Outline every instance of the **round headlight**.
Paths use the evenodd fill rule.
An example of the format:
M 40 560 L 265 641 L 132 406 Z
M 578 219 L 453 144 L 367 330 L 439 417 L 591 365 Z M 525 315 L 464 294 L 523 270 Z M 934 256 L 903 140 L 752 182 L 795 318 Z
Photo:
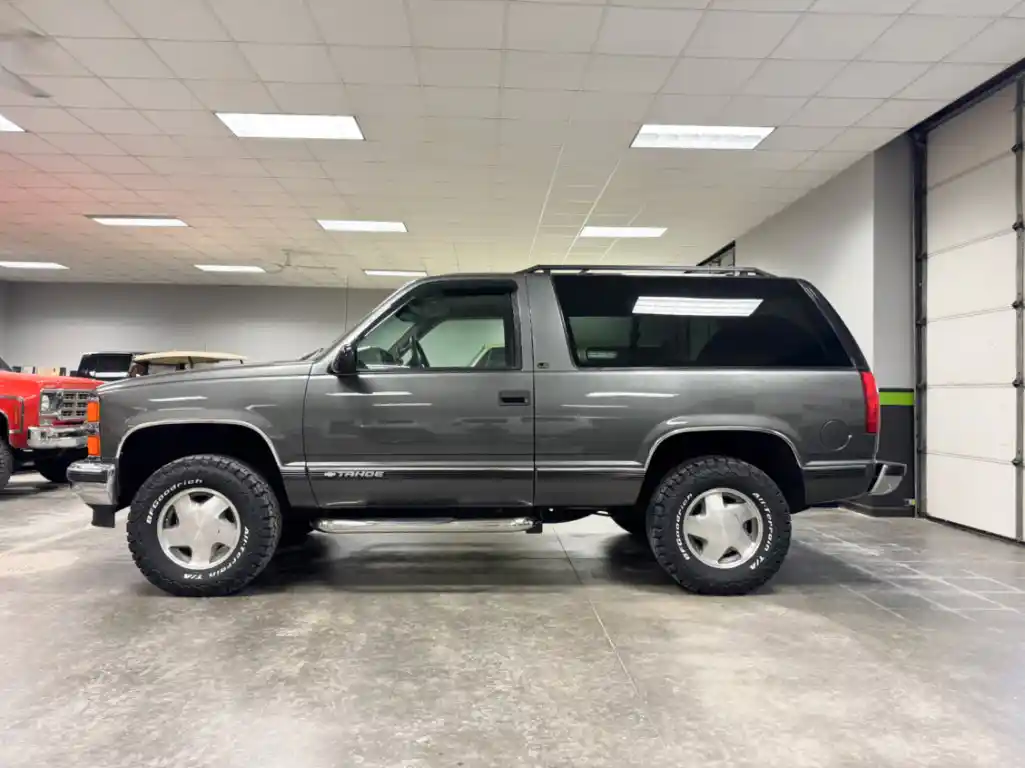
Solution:
M 47 394 L 42 394 L 40 400 L 40 408 L 41 412 L 47 413 L 51 412 L 53 403 L 53 399 L 51 395 Z

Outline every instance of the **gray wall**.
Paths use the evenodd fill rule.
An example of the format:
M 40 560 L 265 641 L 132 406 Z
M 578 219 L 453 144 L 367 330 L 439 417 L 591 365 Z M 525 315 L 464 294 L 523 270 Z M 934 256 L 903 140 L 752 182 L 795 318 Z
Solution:
M 255 361 L 296 358 L 336 338 L 390 294 L 385 291 L 310 288 L 34 283 L 15 283 L 4 293 L 0 284 L 0 320 L 5 305 L 7 321 L 0 332 L 0 352 L 11 365 L 75 368 L 84 351 L 158 351 L 179 348 L 240 353 Z
M 6 353 L 9 320 L 7 314 L 7 302 L 9 291 L 9 284 L 5 282 L 0 282 L 0 357 L 4 357 Z

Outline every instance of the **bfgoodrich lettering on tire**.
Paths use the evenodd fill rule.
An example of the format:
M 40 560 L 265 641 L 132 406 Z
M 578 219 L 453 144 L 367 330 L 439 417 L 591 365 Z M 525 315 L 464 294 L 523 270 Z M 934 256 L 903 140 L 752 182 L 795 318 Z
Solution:
M 151 583 L 172 594 L 182 596 L 223 596 L 242 590 L 267 566 L 277 545 L 281 529 L 281 515 L 277 498 L 267 481 L 247 465 L 229 457 L 214 455 L 196 455 L 177 460 L 162 467 L 145 482 L 133 500 L 127 525 L 129 546 L 137 566 Z
M 657 561 L 684 588 L 695 593 L 719 595 L 744 594 L 764 584 L 778 571 L 789 548 L 791 525 L 789 507 L 781 491 L 768 475 L 751 464 L 724 456 L 707 456 L 684 463 L 665 477 L 653 495 L 648 511 L 648 536 Z

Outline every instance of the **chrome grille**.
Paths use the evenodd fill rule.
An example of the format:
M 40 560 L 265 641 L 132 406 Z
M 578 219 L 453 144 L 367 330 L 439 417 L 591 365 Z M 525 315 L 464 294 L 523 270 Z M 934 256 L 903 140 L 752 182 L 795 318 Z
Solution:
M 92 391 L 83 391 L 65 390 L 62 394 L 61 406 L 59 418 L 62 421 L 83 421 L 86 417 L 87 404 L 94 394 Z

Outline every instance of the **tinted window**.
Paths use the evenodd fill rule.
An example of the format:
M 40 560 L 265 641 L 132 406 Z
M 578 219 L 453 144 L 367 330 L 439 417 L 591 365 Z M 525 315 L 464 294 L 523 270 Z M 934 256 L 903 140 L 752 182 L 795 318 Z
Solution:
M 511 291 L 489 289 L 473 290 L 463 289 L 448 291 L 432 290 L 414 297 L 376 325 L 357 343 L 357 364 L 359 368 L 378 369 L 510 369 L 518 367 L 515 351 L 515 332 Z
M 837 337 L 802 287 L 794 281 L 736 277 L 679 278 L 590 275 L 553 276 L 556 294 L 564 316 L 572 354 L 579 367 L 745 367 L 760 368 L 849 367 L 853 366 Z

